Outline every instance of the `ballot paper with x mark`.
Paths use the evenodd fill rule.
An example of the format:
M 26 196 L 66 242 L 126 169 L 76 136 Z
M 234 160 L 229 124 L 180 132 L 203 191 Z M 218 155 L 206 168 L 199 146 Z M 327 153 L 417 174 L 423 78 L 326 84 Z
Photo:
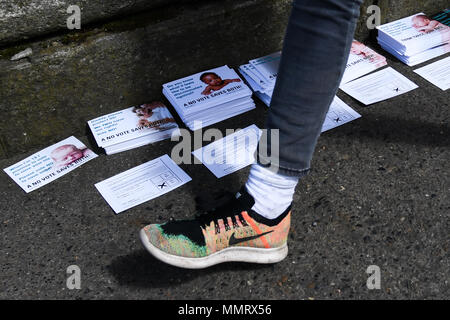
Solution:
M 340 87 L 344 92 L 366 105 L 368 105 L 392 98 L 418 88 L 417 85 L 395 70 L 390 67 L 345 84 Z
M 161 157 L 148 162 L 94 185 L 115 212 L 117 214 L 167 193 L 192 180 L 167 154 Z

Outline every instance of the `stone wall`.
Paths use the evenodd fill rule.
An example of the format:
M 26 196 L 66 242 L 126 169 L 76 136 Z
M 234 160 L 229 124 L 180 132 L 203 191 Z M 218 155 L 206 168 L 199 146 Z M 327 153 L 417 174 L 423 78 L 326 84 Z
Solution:
M 61 31 L 67 31 L 66 20 L 69 15 L 66 11 L 70 5 L 78 5 L 82 11 L 82 20 L 83 24 L 89 24 L 116 17 L 119 15 L 135 13 L 144 10 L 148 10 L 164 6 L 175 5 L 182 2 L 188 2 L 188 0 L 110 0 L 106 1 L 102 0 L 2 0 L 0 3 L 0 45 L 28 39 L 45 34 Z
M 419 12 L 423 12 L 430 15 L 434 14 L 450 6 L 449 0 L 378 0 L 379 5 L 382 10 L 382 19 L 383 23 L 392 21 L 404 17 L 412 15 Z

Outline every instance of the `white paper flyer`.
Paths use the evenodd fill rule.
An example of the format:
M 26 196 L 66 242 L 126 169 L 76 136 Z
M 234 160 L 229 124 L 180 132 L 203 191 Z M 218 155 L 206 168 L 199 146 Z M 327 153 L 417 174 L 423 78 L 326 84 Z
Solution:
M 167 154 L 161 157 L 148 162 L 96 184 L 95 186 L 114 211 L 117 214 L 138 205 L 165 194 L 183 185 L 192 179 L 178 166 L 174 162 Z
M 127 141 L 148 135 L 155 135 L 170 130 L 179 128 L 175 120 L 165 105 L 160 102 L 152 102 L 152 103 L 131 107 L 126 109 L 102 116 L 87 122 L 98 145 L 104 148 Z
M 341 89 L 349 95 L 367 105 L 382 101 L 405 93 L 418 88 L 418 86 L 401 74 L 390 67 L 358 79 L 341 86 Z
M 325 121 L 322 128 L 322 132 L 330 130 L 345 124 L 357 119 L 361 117 L 359 113 L 354 110 L 338 97 L 336 95 L 333 101 L 326 116 Z
M 79 140 L 72 136 L 37 153 L 3 170 L 27 193 L 37 189 L 53 181 L 70 172 L 89 161 L 97 157 L 95 153 L 89 149 Z
M 342 82 L 343 84 L 353 80 L 373 71 L 386 65 L 387 65 L 386 58 L 360 42 L 356 40 L 353 40 L 349 57 L 343 77 Z
M 229 135 L 202 148 L 195 150 L 192 154 L 204 164 L 218 179 L 237 171 L 251 164 L 255 161 L 254 155 L 261 135 L 261 131 L 256 125 L 252 125 L 246 128 Z
M 442 90 L 448 90 L 450 87 L 450 56 L 446 58 L 433 63 L 421 68 L 413 70 L 418 74 Z

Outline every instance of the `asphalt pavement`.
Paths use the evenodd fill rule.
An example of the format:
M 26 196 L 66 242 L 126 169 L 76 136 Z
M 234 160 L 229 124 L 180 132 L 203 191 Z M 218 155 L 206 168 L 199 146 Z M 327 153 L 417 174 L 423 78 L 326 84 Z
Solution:
M 227 263 L 204 270 L 185 270 L 165 265 L 151 257 L 144 249 L 138 237 L 139 229 L 150 223 L 160 223 L 172 217 L 179 219 L 194 216 L 197 206 L 223 191 L 237 191 L 246 181 L 248 168 L 218 180 L 203 165 L 181 165 L 192 178 L 191 182 L 166 195 L 117 215 L 110 209 L 93 184 L 164 154 L 170 154 L 175 142 L 165 141 L 112 156 L 103 155 L 39 190 L 26 194 L 4 173 L 0 174 L 0 224 L 1 232 L 0 299 L 383 299 L 436 299 L 449 297 L 450 265 L 449 261 L 450 163 L 449 94 L 432 85 L 404 65 L 389 56 L 389 64 L 417 84 L 419 88 L 404 95 L 371 106 L 365 107 L 342 92 L 337 95 L 363 115 L 361 119 L 323 134 L 318 143 L 311 174 L 302 179 L 295 194 L 292 227 L 289 239 L 289 255 L 284 261 L 275 265 L 257 265 L 237 263 Z M 242 128 L 254 123 L 263 128 L 267 109 L 259 100 L 256 110 L 220 123 L 217 128 Z M 70 290 L 66 287 L 67 269 L 71 265 L 78 265 L 81 271 L 81 290 Z M 379 266 L 381 271 L 381 290 L 368 290 L 366 269 L 372 265 Z M 39 150 L 28 152 L 0 162 L 2 169 Z M 93 148 L 92 141 L 86 136 L 79 138 Z

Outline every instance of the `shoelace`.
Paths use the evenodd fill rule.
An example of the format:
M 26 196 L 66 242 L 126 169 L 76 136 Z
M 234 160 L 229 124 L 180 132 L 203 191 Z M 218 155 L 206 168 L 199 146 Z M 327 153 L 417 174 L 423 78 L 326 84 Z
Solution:
M 242 215 L 242 204 L 236 199 L 232 199 L 227 203 L 215 209 L 210 210 L 205 213 L 196 216 L 196 220 L 199 221 L 200 225 L 204 227 L 209 226 L 211 222 L 214 222 L 215 229 L 215 233 L 219 235 L 220 231 L 219 220 L 222 220 L 226 231 L 231 230 L 231 228 L 228 222 L 228 218 L 231 218 L 232 224 L 235 229 L 240 227 L 237 220 L 244 226 L 249 226 L 245 220 Z

